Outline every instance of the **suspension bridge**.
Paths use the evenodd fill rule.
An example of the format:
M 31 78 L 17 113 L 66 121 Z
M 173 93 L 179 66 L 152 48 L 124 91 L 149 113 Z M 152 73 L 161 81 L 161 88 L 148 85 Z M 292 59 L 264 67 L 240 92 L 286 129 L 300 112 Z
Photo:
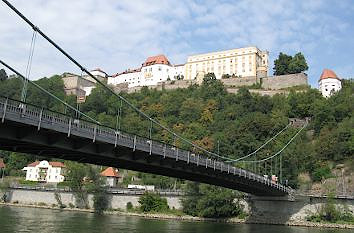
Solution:
M 25 76 L 0 59 L 0 64 L 7 68 L 23 80 L 21 100 L 12 99 L 4 96 L 0 96 L 0 146 L 2 150 L 14 151 L 99 165 L 110 166 L 173 177 L 220 186 L 260 196 L 285 196 L 294 192 L 291 188 L 282 184 L 282 152 L 300 133 L 306 127 L 307 121 L 279 151 L 265 158 L 256 160 L 254 155 L 290 127 L 290 123 L 253 152 L 236 159 L 230 159 L 234 156 L 223 155 L 209 151 L 202 147 L 179 135 L 170 129 L 141 111 L 126 99 L 94 76 L 76 60 L 58 45 L 6 0 L 1 0 L 33 29 L 33 33 Z M 40 86 L 30 80 L 31 66 L 35 48 L 36 38 L 38 34 L 45 39 L 84 73 L 92 78 L 121 103 L 117 113 L 117 126 L 114 128 L 106 126 L 81 111 L 77 106 L 73 107 Z M 148 137 L 143 137 L 122 131 L 120 127 L 122 110 L 123 105 L 133 110 L 141 117 L 149 122 Z M 44 93 L 62 104 L 68 109 L 75 113 L 75 117 L 71 114 L 52 111 L 48 109 L 30 104 L 26 100 L 28 84 L 33 85 Z M 163 142 L 155 139 L 152 134 L 153 129 L 156 132 L 167 132 L 175 143 Z M 280 177 L 279 181 L 273 180 L 272 175 Z M 268 171 L 260 169 L 270 164 Z M 239 164 L 248 164 L 248 170 Z M 177 147 L 176 140 L 180 142 Z

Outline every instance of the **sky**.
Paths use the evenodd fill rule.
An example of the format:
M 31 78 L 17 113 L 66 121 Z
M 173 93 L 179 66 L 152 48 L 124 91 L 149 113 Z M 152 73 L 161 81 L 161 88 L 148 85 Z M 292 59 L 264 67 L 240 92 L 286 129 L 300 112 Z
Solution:
M 256 46 L 262 50 L 268 50 L 270 54 L 269 74 L 273 73 L 273 60 L 282 52 L 292 55 L 301 51 L 307 60 L 309 68 L 307 72 L 310 84 L 315 88 L 323 68 L 333 69 L 340 78 L 354 78 L 354 2 L 350 0 L 333 1 L 329 0 L 299 0 L 295 1 L 281 0 L 241 0 L 237 1 L 197 0 L 133 0 L 30 0 L 8 0 L 38 27 L 89 70 L 100 67 L 110 75 L 131 68 L 138 68 L 147 57 L 159 54 L 165 54 L 173 64 L 185 63 L 189 55 L 250 46 Z M 25 75 L 33 30 L 0 0 L 0 58 Z M 68 72 L 80 73 L 80 70 L 71 63 L 41 37 L 37 35 L 30 78 L 34 80 L 46 76 Z

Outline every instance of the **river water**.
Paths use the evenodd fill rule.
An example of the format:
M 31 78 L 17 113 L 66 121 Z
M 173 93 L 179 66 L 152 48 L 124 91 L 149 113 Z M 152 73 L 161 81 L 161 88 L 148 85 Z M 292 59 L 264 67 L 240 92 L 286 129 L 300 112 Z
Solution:
M 112 215 L 98 216 L 94 214 L 83 212 L 77 212 L 43 209 L 16 207 L 10 207 L 0 206 L 0 233 L 24 232 L 47 233 L 106 233 L 110 232 L 149 233 L 160 233 L 164 232 L 179 233 L 215 233 L 219 232 L 226 233 L 315 233 L 345 233 L 354 232 L 351 230 L 323 229 L 299 227 L 293 227 L 269 225 L 247 224 L 234 224 L 203 222 L 192 222 L 172 220 L 154 220 L 137 217 Z

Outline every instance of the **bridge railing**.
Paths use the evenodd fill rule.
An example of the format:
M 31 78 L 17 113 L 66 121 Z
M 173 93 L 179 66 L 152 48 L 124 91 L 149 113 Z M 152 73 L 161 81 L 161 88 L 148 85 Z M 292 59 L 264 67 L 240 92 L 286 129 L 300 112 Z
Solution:
M 56 129 L 68 134 L 68 136 L 72 135 L 83 136 L 91 139 L 95 142 L 96 140 L 120 146 L 132 148 L 134 150 L 140 150 L 152 154 L 156 154 L 166 158 L 171 158 L 177 161 L 183 161 L 187 163 L 192 163 L 198 166 L 209 168 L 222 172 L 226 172 L 240 177 L 244 177 L 252 181 L 255 181 L 288 193 L 292 192 L 292 189 L 277 183 L 273 183 L 270 179 L 240 168 L 231 165 L 220 160 L 209 158 L 205 155 L 193 153 L 168 144 L 131 134 L 81 119 L 76 119 L 66 115 L 19 101 L 8 98 L 0 97 L 0 115 L 2 122 L 6 119 L 6 114 L 14 114 L 22 119 L 25 119 L 32 124 L 37 126 L 39 131 L 41 127 L 47 126 L 47 128 L 54 127 Z

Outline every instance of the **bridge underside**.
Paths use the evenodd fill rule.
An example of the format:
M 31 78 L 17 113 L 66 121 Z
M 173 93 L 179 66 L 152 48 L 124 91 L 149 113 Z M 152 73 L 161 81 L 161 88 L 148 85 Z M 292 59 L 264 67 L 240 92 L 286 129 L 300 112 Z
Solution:
M 15 121 L 5 120 L 5 124 L 0 122 L 0 149 L 10 151 L 20 152 L 61 159 L 76 161 L 83 163 L 87 163 L 114 167 L 178 178 L 220 186 L 241 191 L 259 196 L 283 196 L 287 193 L 271 188 L 265 184 L 226 172 L 220 172 L 216 171 L 211 167 L 198 166 L 194 164 L 188 164 L 184 161 L 177 161 L 168 157 L 164 158 L 159 155 L 150 154 L 142 151 L 134 151 L 130 148 L 118 146 L 114 148 L 114 145 L 97 141 L 91 139 L 73 136 L 68 137 L 66 133 L 56 131 L 42 128 L 39 131 L 36 126 L 26 124 Z

